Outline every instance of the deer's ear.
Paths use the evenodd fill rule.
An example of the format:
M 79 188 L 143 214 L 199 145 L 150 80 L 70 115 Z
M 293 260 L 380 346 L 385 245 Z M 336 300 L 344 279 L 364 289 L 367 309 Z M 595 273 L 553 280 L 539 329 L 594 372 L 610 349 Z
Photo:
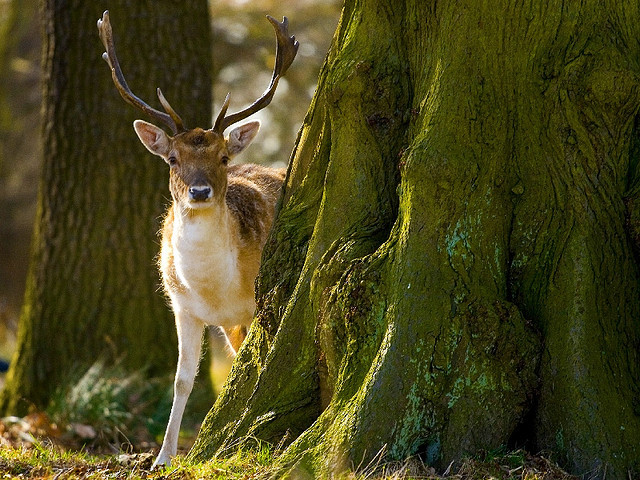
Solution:
M 228 151 L 230 155 L 236 155 L 246 148 L 251 142 L 258 132 L 260 125 L 260 121 L 253 121 L 234 128 L 229 134 L 227 145 Z
M 150 123 L 140 120 L 136 120 L 133 125 L 136 132 L 143 145 L 152 153 L 161 157 L 165 158 L 168 156 L 170 147 L 170 140 L 166 133 L 161 129 Z

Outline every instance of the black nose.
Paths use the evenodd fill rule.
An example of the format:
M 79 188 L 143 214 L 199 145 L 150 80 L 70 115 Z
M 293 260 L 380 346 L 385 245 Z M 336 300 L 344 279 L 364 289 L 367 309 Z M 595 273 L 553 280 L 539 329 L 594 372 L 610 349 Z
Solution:
M 211 187 L 207 186 L 193 186 L 188 189 L 190 199 L 194 201 L 204 201 L 208 200 L 211 196 Z

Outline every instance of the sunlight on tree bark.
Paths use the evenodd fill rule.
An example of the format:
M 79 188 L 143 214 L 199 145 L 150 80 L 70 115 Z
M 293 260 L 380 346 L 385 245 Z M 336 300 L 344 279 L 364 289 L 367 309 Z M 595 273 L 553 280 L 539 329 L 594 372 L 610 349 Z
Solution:
M 632 238 L 637 238 L 637 141 L 640 12 L 635 4 L 612 2 L 482 5 L 471 2 L 451 4 L 418 1 L 365 3 L 348 0 L 293 155 L 281 209 L 263 256 L 256 321 L 189 456 L 196 460 L 222 455 L 240 442 L 253 438 L 288 445 L 279 460 L 284 472 L 323 476 L 367 463 L 381 450 L 390 461 L 416 455 L 441 468 L 462 457 L 505 446 L 551 451 L 573 473 L 624 480 L 640 473 L 640 348 L 638 271 Z

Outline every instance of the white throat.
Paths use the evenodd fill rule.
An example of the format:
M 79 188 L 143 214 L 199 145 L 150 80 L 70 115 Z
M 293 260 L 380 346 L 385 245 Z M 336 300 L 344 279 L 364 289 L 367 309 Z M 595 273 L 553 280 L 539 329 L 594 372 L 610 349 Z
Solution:
M 176 271 L 179 278 L 187 288 L 197 288 L 201 285 L 216 283 L 226 278 L 230 283 L 237 279 L 237 251 L 230 228 L 231 224 L 230 214 L 226 208 L 213 208 L 193 210 L 185 210 L 177 208 L 174 214 L 174 220 L 172 240 Z

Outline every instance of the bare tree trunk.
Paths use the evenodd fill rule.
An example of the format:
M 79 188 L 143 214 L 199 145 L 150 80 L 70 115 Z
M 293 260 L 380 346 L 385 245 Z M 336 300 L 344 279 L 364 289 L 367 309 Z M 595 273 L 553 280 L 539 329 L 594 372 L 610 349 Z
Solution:
M 25 302 L 20 321 L 17 351 L 0 402 L 3 412 L 24 411 L 31 403 L 39 408 L 45 407 L 53 391 L 78 371 L 102 356 L 121 360 L 131 369 L 149 367 L 151 375 L 172 372 L 177 354 L 172 315 L 158 289 L 159 279 L 154 263 L 160 219 L 168 194 L 168 177 L 164 164 L 148 156 L 131 127 L 137 111 L 124 103 L 113 86 L 107 65 L 101 58 L 102 48 L 95 24 L 105 8 L 110 9 L 122 66 L 133 89 L 141 96 L 152 101 L 159 86 L 189 124 L 209 124 L 211 115 L 211 81 L 210 30 L 207 1 L 191 0 L 185 2 L 121 0 L 99 3 L 76 0 L 49 0 L 44 3 L 45 57 L 44 161 L 35 234 Z
M 640 474 L 640 312 L 638 267 L 625 226 L 625 195 L 633 205 L 638 153 L 634 123 L 639 110 L 639 2 L 479 2 L 391 1 L 363 2 L 347 0 L 335 40 L 320 78 L 318 90 L 295 149 L 282 206 L 264 255 L 259 283 L 257 320 L 190 455 L 194 459 L 206 459 L 247 435 L 276 443 L 285 435 L 291 443 L 279 459 L 282 467 L 320 475 L 367 463 L 381 451 L 388 460 L 417 455 L 440 468 L 461 457 L 506 445 L 554 451 L 571 472 L 622 480 Z M 631 210 L 632 226 L 637 233 L 637 210 Z

